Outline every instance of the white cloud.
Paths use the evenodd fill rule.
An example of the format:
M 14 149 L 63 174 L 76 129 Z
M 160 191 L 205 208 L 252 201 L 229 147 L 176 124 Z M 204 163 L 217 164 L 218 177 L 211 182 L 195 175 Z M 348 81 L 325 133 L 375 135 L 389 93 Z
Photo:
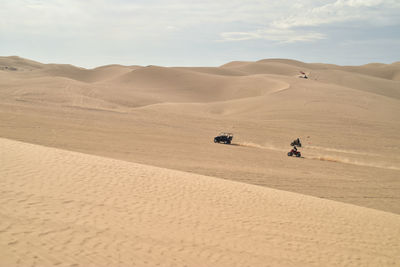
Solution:
M 327 38 L 324 34 L 316 32 L 310 32 L 298 31 L 287 29 L 279 29 L 269 28 L 271 29 L 259 30 L 251 32 L 226 32 L 221 34 L 222 41 L 238 41 L 251 40 L 262 39 L 274 41 L 282 43 L 305 42 L 314 41 Z
M 400 1 L 385 0 L 338 0 L 331 3 L 315 6 L 297 2 L 292 5 L 292 11 L 284 14 L 281 18 L 270 21 L 267 26 L 246 32 L 225 32 L 220 34 L 223 41 L 239 41 L 255 39 L 264 39 L 282 42 L 314 41 L 327 38 L 326 34 L 316 31 L 316 28 L 327 25 L 350 22 L 361 22 L 367 25 L 371 24 L 376 26 L 377 24 L 390 25 L 400 24 L 400 19 L 398 15 L 400 12 Z
M 246 40 L 257 39 L 261 38 L 261 36 L 255 32 L 227 32 L 225 33 L 221 33 L 221 35 L 223 39 L 223 41 L 241 41 Z
M 346 1 L 342 0 L 339 0 L 334 3 L 335 6 L 341 6 L 360 7 L 370 7 L 379 5 L 383 3 L 385 1 L 381 0 L 350 0 Z
M 400 11 L 400 2 L 388 0 L 338 0 L 335 2 L 302 10 L 297 13 L 281 19 L 275 20 L 272 24 L 273 27 L 285 29 L 296 27 L 303 27 L 318 26 L 328 24 L 337 23 L 362 21 L 368 24 L 375 25 L 380 21 L 384 20 L 389 24 L 395 24 L 400 22 L 399 16 L 398 15 Z
M 228 29 L 230 24 L 235 23 L 254 26 L 249 32 L 253 32 L 262 29 L 290 29 L 294 27 L 309 27 L 342 22 L 362 20 L 373 23 L 382 22 L 389 24 L 399 23 L 400 1 L 396 0 L 338 0 L 333 2 L 304 0 L 300 1 L 282 0 L 278 1 L 242 0 L 223 0 L 215 1 L 207 0 L 199 1 L 177 0 L 159 0 L 137 1 L 119 0 L 115 1 L 107 0 L 88 0 L 84 1 L 74 0 L 14 0 L 0 2 L 0 21 L 7 24 L 8 30 L 14 32 L 36 30 L 51 32 L 60 27 L 66 30 L 96 30 L 118 27 L 125 31 L 130 29 L 144 33 L 149 30 L 154 31 L 164 29 L 166 24 L 181 29 L 186 29 L 194 25 L 211 24 L 224 24 L 227 32 L 242 32 L 242 30 L 234 29 Z M 1 31 L 7 31 L 5 26 Z

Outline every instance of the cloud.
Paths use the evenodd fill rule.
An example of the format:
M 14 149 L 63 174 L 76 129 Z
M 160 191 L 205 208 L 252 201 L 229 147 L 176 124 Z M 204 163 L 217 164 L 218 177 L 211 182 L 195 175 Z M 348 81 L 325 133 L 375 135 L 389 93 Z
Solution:
M 0 3 L 0 22 L 5 25 L 0 31 L 19 32 L 31 32 L 29 31 L 56 33 L 61 27 L 63 31 L 92 31 L 100 33 L 101 29 L 112 31 L 117 27 L 123 32 L 135 31 L 144 34 L 150 31 L 163 31 L 166 25 L 183 30 L 204 25 L 213 25 L 214 29 L 224 28 L 221 34 L 229 37 L 238 32 L 245 32 L 242 28 L 249 28 L 246 34 L 236 34 L 236 38 L 241 35 L 245 38 L 258 38 L 256 33 L 260 30 L 291 29 L 298 27 L 312 27 L 349 21 L 358 21 L 362 20 L 371 23 L 383 23 L 390 24 L 399 23 L 400 1 L 396 0 L 338 0 L 333 2 L 305 0 L 299 1 L 282 0 L 278 1 L 241 0 L 221 0 L 217 1 L 205 0 L 201 1 L 175 0 L 140 0 L 136 1 L 120 0 L 89 0 L 85 1 L 73 0 L 13 0 Z M 303 36 L 307 39 L 319 38 L 323 35 L 317 35 L 315 29 L 307 33 L 298 34 L 298 31 L 286 32 L 286 36 Z
M 336 2 L 301 10 L 297 13 L 275 21 L 271 24 L 274 28 L 287 29 L 297 27 L 310 27 L 336 23 L 351 22 L 363 21 L 364 23 L 376 25 L 380 21 L 385 20 L 387 24 L 396 24 L 400 22 L 398 14 L 400 11 L 400 5 L 397 1 L 369 0 L 337 0 Z
M 310 32 L 298 31 L 287 29 L 283 29 L 269 28 L 271 29 L 259 30 L 251 32 L 225 32 L 221 34 L 222 40 L 220 41 L 237 41 L 252 40 L 261 39 L 279 42 L 282 43 L 305 42 L 316 41 L 316 40 L 325 39 L 326 37 L 324 34 L 316 32 Z
M 363 23 L 366 25 L 371 24 L 375 26 L 380 24 L 385 25 L 391 25 L 400 24 L 400 20 L 398 14 L 400 11 L 400 2 L 388 0 L 338 0 L 332 3 L 315 6 L 297 2 L 292 5 L 290 12 L 279 18 L 271 21 L 265 27 L 245 32 L 224 32 L 220 34 L 223 41 L 239 41 L 261 39 L 287 43 L 298 42 L 307 42 L 319 40 L 328 38 L 326 34 L 320 32 L 323 26 L 334 25 L 345 23 Z M 318 27 L 319 31 L 315 31 Z
M 223 39 L 223 41 L 239 41 L 255 39 L 259 39 L 262 37 L 256 32 L 223 32 L 225 33 L 221 33 L 221 35 Z

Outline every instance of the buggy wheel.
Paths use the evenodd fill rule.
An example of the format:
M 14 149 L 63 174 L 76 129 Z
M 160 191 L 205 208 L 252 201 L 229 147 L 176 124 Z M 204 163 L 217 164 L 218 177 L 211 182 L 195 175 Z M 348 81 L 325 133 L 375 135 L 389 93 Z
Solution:
M 287 156 L 288 154 L 288 156 L 292 156 L 292 152 L 288 152 Z
M 296 157 L 301 157 L 301 153 L 299 152 L 297 155 L 296 153 Z

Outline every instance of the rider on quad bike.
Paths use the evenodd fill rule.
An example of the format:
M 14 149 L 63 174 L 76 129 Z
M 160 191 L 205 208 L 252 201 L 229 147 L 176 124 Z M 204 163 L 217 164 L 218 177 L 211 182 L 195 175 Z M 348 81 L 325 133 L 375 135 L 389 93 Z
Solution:
M 303 147 L 302 146 L 302 145 L 299 138 L 295 139 L 294 141 L 292 141 L 290 145 L 293 146 Z
M 297 157 L 301 157 L 301 152 L 297 150 L 297 147 L 295 146 L 293 146 L 293 148 L 289 153 L 288 151 L 288 156 L 293 156 L 293 155 Z

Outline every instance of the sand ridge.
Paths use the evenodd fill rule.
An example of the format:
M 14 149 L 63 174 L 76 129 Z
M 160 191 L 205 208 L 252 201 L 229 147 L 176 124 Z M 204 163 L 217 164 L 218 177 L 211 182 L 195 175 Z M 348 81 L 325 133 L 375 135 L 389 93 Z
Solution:
M 1 155 L 0 234 L 0 261 L 1 265 L 26 266 L 30 265 L 51 266 L 135 266 L 185 266 L 357 266 L 397 266 L 400 261 L 399 231 L 400 219 L 398 215 L 293 193 L 182 172 L 18 142 L 0 138 Z

